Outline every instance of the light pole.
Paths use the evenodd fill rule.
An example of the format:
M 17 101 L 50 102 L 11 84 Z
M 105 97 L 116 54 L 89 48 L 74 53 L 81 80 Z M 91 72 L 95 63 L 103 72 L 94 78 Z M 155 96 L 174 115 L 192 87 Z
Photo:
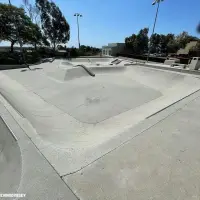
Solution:
M 80 39 L 79 26 L 79 17 L 82 17 L 82 14 L 78 13 L 76 13 L 73 15 L 77 17 L 77 21 L 78 35 L 78 40 L 79 50 L 80 48 Z
M 151 4 L 154 5 L 157 3 L 157 9 L 155 18 L 154 23 L 152 34 L 150 38 L 149 48 L 148 50 L 147 63 L 149 60 L 150 53 L 151 47 L 151 37 L 153 36 L 155 29 L 158 15 L 160 4 L 161 1 L 165 1 L 163 0 L 156 0 Z

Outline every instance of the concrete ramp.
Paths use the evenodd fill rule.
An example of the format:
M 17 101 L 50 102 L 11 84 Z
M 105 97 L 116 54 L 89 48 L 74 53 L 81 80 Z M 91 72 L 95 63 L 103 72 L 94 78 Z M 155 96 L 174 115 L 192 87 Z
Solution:
M 16 140 L 13 136 L 10 130 L 5 123 L 1 117 L 0 118 L 0 194 L 9 193 L 17 193 L 18 189 L 20 185 L 22 168 L 21 153 L 20 149 Z
M 0 122 L 0 195 L 0 199 L 9 199 L 16 200 L 20 199 L 31 200 L 45 200 L 43 199 L 53 200 L 57 199 L 62 200 L 68 199 L 73 200 L 78 200 L 75 196 L 57 174 L 55 171 L 38 150 L 32 142 L 21 128 L 15 118 L 14 110 L 2 99 L 2 96 L 0 96 L 0 115 L 1 113 Z M 23 195 L 23 197 L 17 197 L 12 195 Z M 10 195 L 6 197 L 2 197 L 2 195 Z M 9 113 L 11 112 L 14 116 Z
M 83 64 L 89 63 L 87 64 L 100 64 L 111 63 L 113 60 L 113 58 L 91 58 L 87 57 L 89 58 L 74 58 L 68 61 L 73 64 L 81 63 L 80 64 L 82 63 Z M 66 62 L 65 64 L 67 64 Z
M 121 59 L 111 58 L 91 58 L 87 57 L 89 58 L 74 58 L 69 60 L 65 60 L 61 62 L 61 63 L 63 67 L 66 66 L 70 67 L 74 65 L 74 66 L 79 64 L 88 65 L 92 67 L 93 65 L 95 66 L 99 65 L 98 66 L 117 65 L 125 66 L 124 65 L 124 64 L 129 63 L 131 62 L 126 60 Z
M 82 77 L 87 76 L 92 76 L 90 75 L 94 73 L 90 72 L 90 70 L 83 65 L 78 65 L 80 66 L 75 66 L 74 68 L 67 70 L 65 76 L 64 80 L 66 81 L 73 80 L 73 79 Z
M 52 72 L 48 72 L 47 74 L 49 74 L 47 75 L 59 81 L 68 81 L 79 78 L 87 76 L 91 76 L 91 74 L 93 75 L 92 71 L 88 68 L 84 67 L 84 65 L 77 65 L 79 66 L 75 66 L 72 68 L 68 69 L 64 69 L 60 68 Z
M 88 59 L 92 62 L 99 62 L 97 63 L 104 62 L 110 62 L 114 59 L 112 58 L 90 58 Z
M 89 67 L 90 70 L 96 74 L 100 74 L 113 73 L 121 73 L 125 72 L 127 68 L 122 66 L 117 67 L 113 66 L 109 66 L 110 65 L 106 66 L 94 67 Z

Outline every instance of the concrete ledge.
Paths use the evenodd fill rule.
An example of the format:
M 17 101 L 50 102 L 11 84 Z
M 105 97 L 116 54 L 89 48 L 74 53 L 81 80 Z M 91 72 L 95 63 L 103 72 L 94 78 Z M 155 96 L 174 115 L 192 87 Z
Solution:
M 200 71 L 195 70 L 191 70 L 181 69 L 170 67 L 162 66 L 154 65 L 154 63 L 152 63 L 146 64 L 145 61 L 137 62 L 136 59 L 123 57 L 120 57 L 120 59 L 122 59 L 132 61 L 136 61 L 136 63 L 134 64 L 129 64 L 125 66 L 136 65 L 136 64 L 138 65 L 151 68 L 166 70 L 178 72 L 188 74 L 200 75 Z M 162 63 L 157 63 L 160 64 Z M 180 63 L 179 65 L 181 65 Z
M 188 74 L 200 75 L 200 71 L 191 70 L 181 69 L 169 67 L 159 66 L 144 64 L 142 64 L 138 63 L 138 65 L 145 67 L 147 67 L 152 68 L 165 70 L 178 72 Z
M 100 74 L 101 73 L 107 73 L 112 72 L 110 73 L 118 72 L 122 72 L 126 70 L 127 69 L 126 66 L 117 66 L 119 67 L 113 66 L 106 66 L 104 67 L 89 67 L 89 68 L 92 72 Z
M 68 199 L 73 200 L 77 200 L 77 198 L 66 184 L 39 151 L 21 128 L 1 102 L 0 103 L 0 115 L 1 113 L 0 122 L 0 187 L 0 193 L 12 194 L 13 193 L 21 193 L 27 195 L 22 199 L 29 200 L 36 200 L 34 199 L 42 200 L 46 199 L 51 200 L 63 200 Z

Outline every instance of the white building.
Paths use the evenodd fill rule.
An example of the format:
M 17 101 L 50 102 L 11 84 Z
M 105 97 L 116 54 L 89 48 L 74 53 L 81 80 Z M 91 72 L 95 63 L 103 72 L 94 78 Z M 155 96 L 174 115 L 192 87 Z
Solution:
M 122 52 L 125 46 L 125 44 L 123 43 L 109 43 L 108 46 L 103 46 L 102 49 L 102 55 L 105 56 L 116 56 L 116 54 Z
M 200 68 L 200 57 L 193 57 L 189 65 L 190 70 L 199 70 Z

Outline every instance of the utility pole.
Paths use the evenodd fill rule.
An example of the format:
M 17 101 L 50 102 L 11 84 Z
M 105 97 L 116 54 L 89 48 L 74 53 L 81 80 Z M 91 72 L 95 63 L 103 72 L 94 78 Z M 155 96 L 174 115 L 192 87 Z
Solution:
M 80 50 L 80 37 L 79 24 L 79 17 L 82 17 L 82 14 L 78 13 L 76 13 L 73 15 L 77 17 L 77 22 L 78 36 L 78 44 Z
M 149 47 L 148 52 L 147 61 L 148 63 L 149 59 L 151 48 L 151 39 L 155 31 L 156 24 L 158 16 L 158 15 L 160 4 L 161 1 L 165 1 L 163 0 L 156 0 L 151 4 L 154 5 L 157 3 L 157 9 L 155 18 L 154 23 L 152 34 L 150 38 Z

